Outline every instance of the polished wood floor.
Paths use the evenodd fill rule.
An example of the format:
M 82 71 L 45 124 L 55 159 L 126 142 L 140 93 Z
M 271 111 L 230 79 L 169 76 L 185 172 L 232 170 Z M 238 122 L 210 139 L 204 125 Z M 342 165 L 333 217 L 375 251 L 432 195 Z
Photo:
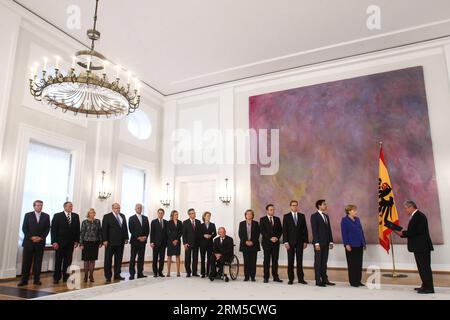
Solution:
M 33 285 L 31 280 L 29 285 L 18 289 L 17 284 L 20 278 L 0 281 L 0 300 L 17 300 L 30 299 L 53 294 L 69 291 L 65 283 L 61 283 L 54 286 L 51 272 L 42 274 L 41 278 L 42 286 Z M 407 275 L 407 278 L 395 278 L 381 277 L 381 283 L 386 284 L 411 285 L 420 285 L 420 279 L 417 272 L 398 272 Z M 94 273 L 95 283 L 81 283 L 82 289 L 86 288 L 105 285 L 105 281 L 102 268 L 97 268 Z M 330 281 L 344 282 L 348 281 L 346 269 L 332 269 L 328 271 Z M 434 282 L 436 287 L 450 287 L 450 273 L 434 273 Z M 308 266 L 304 268 L 306 281 L 314 281 L 314 270 Z M 129 281 L 128 265 L 127 263 L 122 266 L 122 276 L 127 279 L 123 281 Z M 286 267 L 279 267 L 280 277 L 287 283 L 287 272 Z M 145 274 L 149 276 L 153 276 L 151 269 L 151 262 L 145 263 Z M 263 273 L 262 266 L 258 266 L 257 273 L 258 280 L 262 281 L 262 275 Z M 172 265 L 172 276 L 176 276 L 176 270 L 174 262 Z M 364 271 L 363 276 L 364 282 L 368 276 Z M 184 272 L 184 267 L 181 265 L 181 272 Z M 389 273 L 389 271 L 381 272 L 384 274 Z M 239 273 L 242 277 L 242 268 Z

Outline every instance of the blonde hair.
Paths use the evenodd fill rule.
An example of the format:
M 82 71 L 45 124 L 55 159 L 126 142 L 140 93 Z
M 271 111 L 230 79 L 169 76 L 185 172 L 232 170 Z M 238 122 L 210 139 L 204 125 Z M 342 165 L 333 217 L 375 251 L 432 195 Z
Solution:
M 175 213 L 178 214 L 178 211 L 176 210 L 172 210 L 170 214 L 170 218 L 172 221 Z
M 94 212 L 94 215 L 96 215 L 96 212 L 94 208 L 90 208 L 87 213 L 86 216 L 86 218 L 90 218 L 89 217 L 90 212 Z
M 350 211 L 358 209 L 357 208 L 357 206 L 352 204 L 347 204 L 349 205 L 345 206 L 345 211 L 347 215 L 348 213 L 349 215 Z

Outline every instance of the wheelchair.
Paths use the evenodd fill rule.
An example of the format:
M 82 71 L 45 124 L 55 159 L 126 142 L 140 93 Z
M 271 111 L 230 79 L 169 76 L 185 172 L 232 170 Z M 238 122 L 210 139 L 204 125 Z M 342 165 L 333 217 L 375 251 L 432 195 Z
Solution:
M 238 257 L 234 254 L 232 259 L 229 261 L 225 262 L 223 268 L 223 272 L 217 272 L 217 275 L 214 277 L 209 277 L 210 281 L 214 281 L 216 279 L 224 280 L 225 282 L 229 282 L 230 278 L 233 280 L 236 280 L 239 274 L 239 261 Z M 228 274 L 224 271 L 228 268 Z

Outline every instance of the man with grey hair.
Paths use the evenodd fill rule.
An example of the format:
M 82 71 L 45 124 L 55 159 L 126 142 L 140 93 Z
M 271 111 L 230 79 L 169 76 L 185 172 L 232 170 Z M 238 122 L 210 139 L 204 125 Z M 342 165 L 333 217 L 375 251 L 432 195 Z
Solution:
M 410 219 L 407 230 L 399 231 L 395 231 L 401 238 L 407 238 L 408 251 L 414 253 L 418 271 L 422 281 L 422 287 L 414 289 L 421 294 L 425 294 L 434 293 L 434 289 L 431 265 L 431 251 L 433 251 L 433 245 L 430 237 L 427 219 L 424 213 L 418 210 L 417 205 L 411 200 L 404 201 L 404 209 L 407 214 L 410 215 Z

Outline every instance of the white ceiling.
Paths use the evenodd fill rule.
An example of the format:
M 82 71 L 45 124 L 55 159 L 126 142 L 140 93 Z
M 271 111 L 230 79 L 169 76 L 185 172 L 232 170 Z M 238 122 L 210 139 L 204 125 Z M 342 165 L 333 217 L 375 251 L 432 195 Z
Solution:
M 423 1 L 419 0 L 197 0 L 100 0 L 99 5 L 98 29 L 102 32 L 102 37 L 96 48 L 111 60 L 129 68 L 147 83 L 165 95 L 320 62 L 430 39 L 450 35 L 450 0 Z M 95 0 L 16 0 L 22 5 L 82 42 L 89 44 L 85 34 L 86 29 L 91 27 Z M 374 4 L 381 6 L 382 30 L 371 31 L 366 27 L 367 7 Z M 81 9 L 81 29 L 68 29 L 66 8 L 71 5 L 78 5 Z

